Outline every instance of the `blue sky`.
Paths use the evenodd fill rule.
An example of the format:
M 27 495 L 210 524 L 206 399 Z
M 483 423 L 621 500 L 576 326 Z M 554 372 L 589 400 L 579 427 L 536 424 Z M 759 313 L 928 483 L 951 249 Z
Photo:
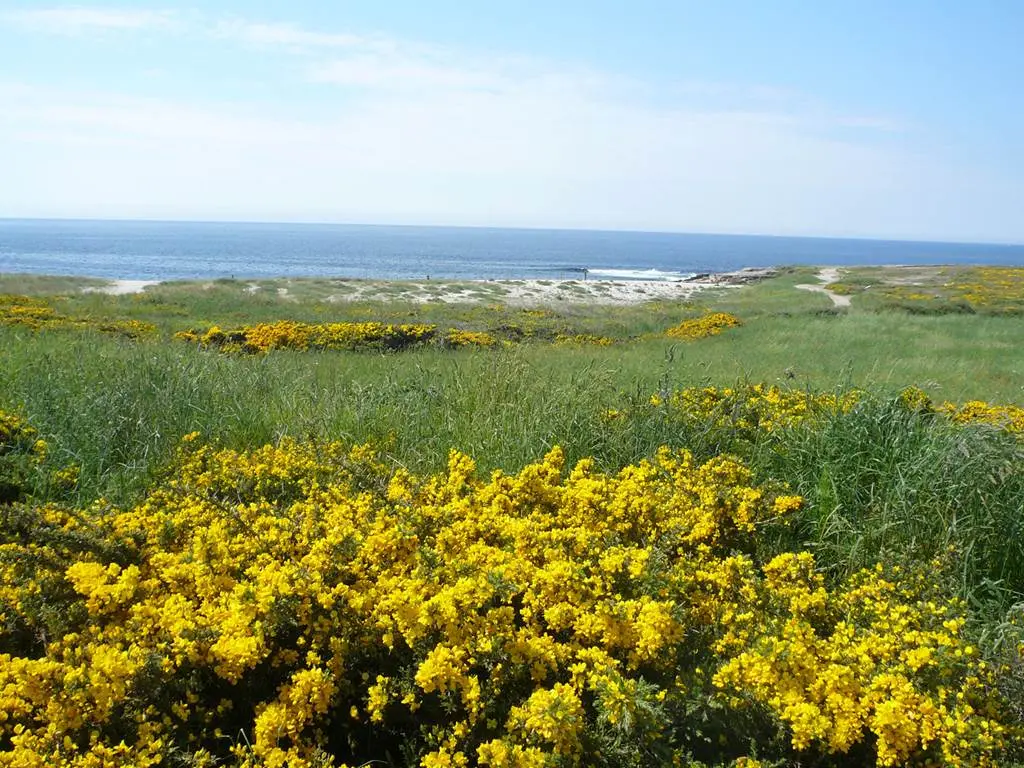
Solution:
M 1016 0 L 861 2 L 606 2 L 303 2 L 63 4 L 0 3 L 0 216 L 272 220 L 598 228 L 1024 242 L 1024 5 Z

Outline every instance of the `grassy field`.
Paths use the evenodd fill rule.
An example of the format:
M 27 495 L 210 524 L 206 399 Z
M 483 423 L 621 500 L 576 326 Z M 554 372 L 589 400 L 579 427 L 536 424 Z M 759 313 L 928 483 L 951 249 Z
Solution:
M 1024 594 L 1024 341 L 1024 269 L 848 269 L 827 287 L 852 303 L 839 308 L 828 295 L 795 287 L 820 282 L 815 269 L 793 268 L 753 285 L 708 290 L 685 300 L 617 306 L 559 302 L 527 307 L 506 303 L 501 285 L 400 285 L 322 280 L 232 281 L 163 284 L 118 297 L 92 291 L 102 283 L 66 278 L 0 276 L 0 409 L 23 417 L 47 444 L 44 459 L 0 429 L 0 487 L 25 507 L 4 507 L 3 547 L 23 547 L 26 529 L 55 537 L 64 558 L 94 560 L 107 544 L 70 544 L 44 513 L 12 511 L 52 501 L 90 519 L 92 505 L 131 510 L 179 474 L 182 439 L 245 453 L 266 445 L 373 444 L 384 466 L 425 478 L 450 472 L 450 450 L 472 456 L 480 475 L 525 472 L 556 445 L 570 467 L 587 458 L 610 477 L 653 458 L 661 446 L 689 450 L 697 463 L 731 455 L 751 469 L 751 482 L 803 497 L 803 505 L 758 523 L 757 535 L 729 544 L 714 569 L 739 552 L 758 568 L 790 553 L 810 552 L 821 583 L 840 604 L 861 568 L 928 573 L 933 600 L 963 606 L 968 638 L 997 673 L 988 685 L 1007 736 L 998 751 L 972 729 L 964 756 L 937 736 L 887 762 L 884 732 L 864 719 L 862 739 L 848 749 L 808 725 L 812 747 L 801 746 L 799 723 L 765 699 L 751 680 L 736 682 L 758 715 L 737 721 L 698 696 L 676 702 L 718 725 L 719 752 L 697 739 L 682 712 L 669 712 L 658 736 L 616 730 L 603 705 L 585 695 L 579 705 L 598 718 L 587 736 L 555 747 L 552 766 L 605 754 L 608 764 L 660 764 L 669 752 L 631 752 L 626 742 L 649 739 L 707 764 L 757 765 L 730 761 L 744 755 L 768 765 L 908 764 L 928 758 L 947 765 L 998 753 L 1003 765 L 1016 758 L 1024 668 L 1017 647 Z M 432 329 L 400 350 L 345 340 L 352 349 L 275 348 L 259 353 L 240 351 L 257 336 L 257 326 L 279 323 L 275 345 L 309 346 L 312 330 L 328 324 L 380 324 Z M 349 733 L 350 752 L 330 737 L 332 754 L 402 765 L 446 748 L 399 721 L 389 731 Z M 723 312 L 741 322 L 704 338 L 672 338 L 666 330 Z M 13 597 L 0 595 L 1 653 L 27 648 L 10 613 Z M 645 557 L 672 557 L 654 541 L 668 531 L 656 526 L 629 545 L 650 550 Z M 478 734 L 452 739 L 486 757 L 489 742 Z M 409 639 L 408 682 L 427 661 Z M 961 667 L 941 663 L 934 672 L 951 686 Z M 631 686 L 672 677 L 657 665 Z M 654 570 L 635 589 L 658 598 Z M 535 764 L 525 751 L 492 764 Z M 495 698 L 491 703 L 511 724 L 521 717 Z M 736 729 L 750 727 L 756 747 L 748 753 Z M 252 764 L 275 764 L 269 752 L 255 750 Z M 482 334 L 461 347 L 452 331 Z M 455 292 L 473 300 L 447 304 L 438 297 Z M 393 751 L 372 753 L 373 733 Z M 0 753 L 15 744 L 0 728 Z M 263 490 L 259 504 L 285 503 Z M 362 708 L 369 693 L 345 693 Z M 140 550 L 123 561 L 148 562 Z

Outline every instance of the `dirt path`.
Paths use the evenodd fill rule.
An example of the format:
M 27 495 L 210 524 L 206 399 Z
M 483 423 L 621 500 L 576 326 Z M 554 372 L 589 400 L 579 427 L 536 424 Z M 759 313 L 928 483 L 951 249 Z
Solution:
M 839 279 L 840 273 L 837 268 L 824 268 L 817 273 L 817 277 L 822 284 L 799 284 L 795 286 L 798 289 L 806 290 L 825 294 L 830 298 L 834 306 L 839 307 L 849 307 L 851 304 L 851 297 L 837 294 L 827 289 L 824 285 L 835 282 Z

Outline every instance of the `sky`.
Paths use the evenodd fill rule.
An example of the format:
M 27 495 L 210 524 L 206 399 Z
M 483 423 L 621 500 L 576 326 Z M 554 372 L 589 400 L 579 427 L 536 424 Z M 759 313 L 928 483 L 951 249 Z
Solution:
M 54 5 L 0 0 L 0 217 L 123 218 L 467 225 L 840 236 L 1021 243 L 1024 238 L 1024 5 L 1018 0 L 869 0 L 849 1 L 525 0 L 470 3 L 460 0 L 235 2 Z

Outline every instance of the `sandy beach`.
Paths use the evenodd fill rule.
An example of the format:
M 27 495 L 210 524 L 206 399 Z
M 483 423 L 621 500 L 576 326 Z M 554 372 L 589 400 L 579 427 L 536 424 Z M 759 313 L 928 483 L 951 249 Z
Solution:
M 485 280 L 376 280 L 308 278 L 280 278 L 262 283 L 246 282 L 244 291 L 249 294 L 274 291 L 279 297 L 287 297 L 302 284 L 329 285 L 333 288 L 324 298 L 333 302 L 378 301 L 397 301 L 417 303 L 475 303 L 500 302 L 515 306 L 536 306 L 573 304 L 628 305 L 657 300 L 685 299 L 708 289 L 736 287 L 774 275 L 776 270 L 751 268 L 732 272 L 702 274 L 687 280 L 551 280 L 529 279 Z M 137 280 L 113 280 L 107 286 L 86 288 L 82 291 L 122 295 L 141 292 L 161 281 Z M 215 283 L 203 282 L 201 286 L 210 290 Z
M 100 287 L 91 287 L 82 289 L 82 293 L 103 293 L 111 295 L 124 295 L 143 292 L 147 286 L 158 285 L 161 281 L 149 280 L 134 280 L 120 279 L 112 281 L 108 285 Z

